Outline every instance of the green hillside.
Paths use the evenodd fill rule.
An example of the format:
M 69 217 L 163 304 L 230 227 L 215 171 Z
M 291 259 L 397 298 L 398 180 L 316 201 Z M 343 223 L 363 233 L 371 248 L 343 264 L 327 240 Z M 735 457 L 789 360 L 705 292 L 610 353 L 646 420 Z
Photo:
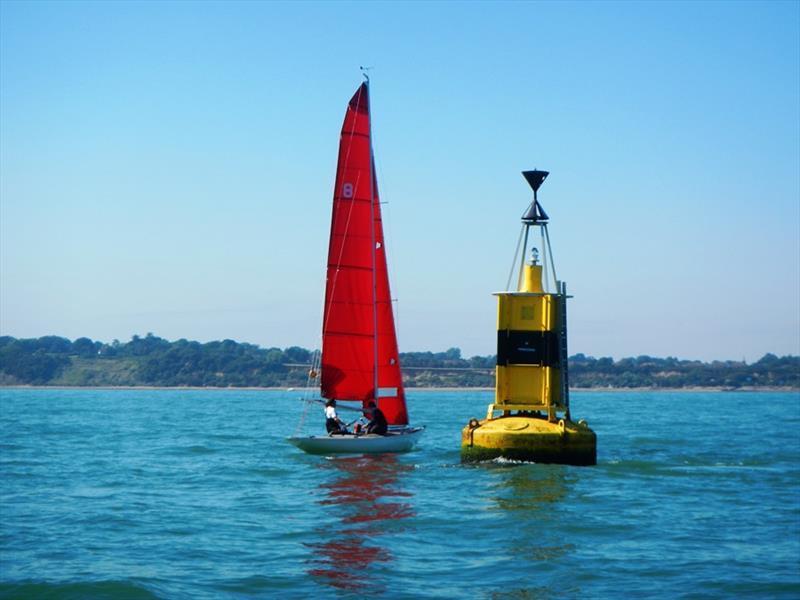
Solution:
M 171 342 L 148 333 L 123 343 L 116 340 L 109 344 L 85 338 L 70 340 L 55 336 L 27 339 L 0 336 L 0 385 L 99 386 L 298 387 L 305 385 L 313 351 L 298 347 L 268 348 L 227 340 L 202 343 L 183 339 Z M 643 356 L 615 360 L 577 355 L 570 357 L 570 383 L 573 388 L 679 388 L 706 387 L 726 389 L 778 387 L 800 389 L 800 357 L 766 355 L 753 364 L 735 361 L 705 362 Z M 456 347 L 443 352 L 410 352 L 400 354 L 406 387 L 493 387 L 495 356 L 463 358 Z

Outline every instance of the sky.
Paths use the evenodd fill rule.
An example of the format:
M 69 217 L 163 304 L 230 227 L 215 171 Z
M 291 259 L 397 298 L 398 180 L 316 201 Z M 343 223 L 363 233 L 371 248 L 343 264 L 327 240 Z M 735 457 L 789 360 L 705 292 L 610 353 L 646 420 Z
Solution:
M 10 2 L 0 1 L 0 334 L 23 338 L 51 335 L 125 341 L 135 334 L 208 341 L 227 338 L 268 347 L 319 347 L 330 212 L 340 128 L 347 102 L 362 80 L 359 66 L 370 66 L 375 154 L 401 353 L 459 347 L 465 357 L 495 353 L 496 292 L 505 289 L 530 191 L 519 171 L 535 168 L 551 171 L 538 196 L 547 213 L 557 273 L 574 297 L 569 306 L 569 352 L 597 356 L 668 356 L 704 360 L 757 360 L 766 353 L 800 355 L 800 2 L 380 2 Z

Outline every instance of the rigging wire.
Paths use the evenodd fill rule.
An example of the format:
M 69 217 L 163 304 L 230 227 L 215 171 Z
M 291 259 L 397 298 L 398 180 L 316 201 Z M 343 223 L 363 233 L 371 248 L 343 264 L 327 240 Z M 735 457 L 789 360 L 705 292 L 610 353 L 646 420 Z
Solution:
M 525 225 L 523 225 L 518 239 L 509 274 L 505 290 L 510 290 L 511 281 L 516 264 L 518 253 L 519 255 L 520 246 L 525 228 Z M 524 248 L 523 250 L 523 256 L 524 254 Z
M 548 253 L 550 257 L 550 261 L 552 272 L 554 284 L 556 289 L 556 293 L 558 293 L 558 281 L 556 273 L 552 250 L 550 242 L 549 233 L 546 226 L 542 229 L 544 229 L 544 233 L 547 243 Z
M 315 380 L 321 376 L 320 368 L 321 350 L 313 350 L 312 355 L 311 366 L 307 373 L 306 384 L 301 397 L 303 401 L 304 407 L 294 432 L 295 437 L 301 432 L 305 423 L 310 405 L 311 396 L 316 395 L 314 391 L 317 387 Z M 311 374 L 317 374 L 314 376 Z
M 541 244 L 542 249 L 543 285 L 543 290 L 546 294 L 550 289 L 548 277 L 547 257 L 549 248 L 545 242 L 545 238 L 544 234 L 546 227 L 544 226 L 540 226 Z

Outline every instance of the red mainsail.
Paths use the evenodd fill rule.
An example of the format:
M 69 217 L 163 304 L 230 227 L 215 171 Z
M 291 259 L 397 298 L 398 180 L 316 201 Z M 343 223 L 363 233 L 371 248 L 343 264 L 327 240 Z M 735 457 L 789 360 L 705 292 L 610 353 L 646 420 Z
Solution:
M 321 393 L 326 398 L 367 402 L 374 399 L 391 425 L 404 425 L 408 423 L 389 285 L 380 207 L 371 141 L 369 87 L 366 81 L 358 89 L 349 103 L 342 128 L 335 185 L 328 259 L 321 364 Z

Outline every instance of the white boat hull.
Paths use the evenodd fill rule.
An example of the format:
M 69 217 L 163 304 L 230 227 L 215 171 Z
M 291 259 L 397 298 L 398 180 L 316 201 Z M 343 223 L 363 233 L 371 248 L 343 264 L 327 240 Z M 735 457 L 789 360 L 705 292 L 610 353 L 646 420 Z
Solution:
M 353 454 L 374 453 L 393 453 L 406 452 L 411 450 L 423 433 L 425 427 L 411 427 L 400 430 L 391 431 L 385 436 L 371 434 L 359 435 L 350 434 L 302 437 L 294 437 L 288 438 L 289 443 L 310 454 L 336 454 L 349 453 Z

